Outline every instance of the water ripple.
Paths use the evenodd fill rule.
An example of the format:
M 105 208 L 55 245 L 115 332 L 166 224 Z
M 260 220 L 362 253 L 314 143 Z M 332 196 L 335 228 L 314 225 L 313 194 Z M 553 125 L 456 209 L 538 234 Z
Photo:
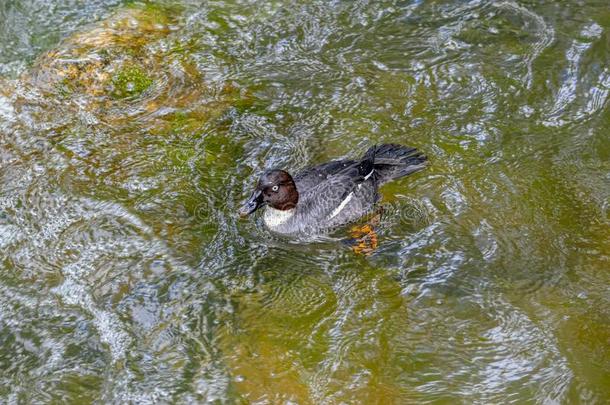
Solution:
M 609 85 L 606 10 L 599 2 L 436 2 L 383 0 L 374 2 L 182 1 L 120 5 L 111 0 L 57 5 L 18 1 L 0 5 L 0 48 L 0 70 L 12 76 L 0 85 L 0 382 L 0 396 L 14 402 L 99 402 L 408 403 L 603 402 L 609 391 L 601 376 L 607 375 L 608 215 L 607 113 Z M 262 171 L 275 166 L 297 171 L 312 164 L 362 154 L 371 144 L 390 142 L 417 146 L 431 158 L 427 170 L 384 186 L 378 249 L 367 257 L 354 255 L 342 242 L 348 230 L 313 240 L 289 240 L 268 233 L 259 215 L 242 222 L 234 214 Z

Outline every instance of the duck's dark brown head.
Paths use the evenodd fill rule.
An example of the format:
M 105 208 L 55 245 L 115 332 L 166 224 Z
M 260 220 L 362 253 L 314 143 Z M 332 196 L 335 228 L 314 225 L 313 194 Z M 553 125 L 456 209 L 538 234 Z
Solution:
M 244 204 L 239 211 L 240 216 L 243 217 L 250 215 L 263 205 L 267 204 L 275 209 L 285 211 L 296 207 L 298 200 L 298 192 L 295 184 L 290 174 L 282 170 L 270 170 L 262 175 L 257 185 L 250 198 Z

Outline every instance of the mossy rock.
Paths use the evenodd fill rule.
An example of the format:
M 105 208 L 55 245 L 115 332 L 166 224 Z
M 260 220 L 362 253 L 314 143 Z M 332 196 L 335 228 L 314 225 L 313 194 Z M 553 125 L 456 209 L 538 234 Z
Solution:
M 91 101 L 104 102 L 104 98 L 121 99 L 140 95 L 154 83 L 156 76 L 162 76 L 166 65 L 162 64 L 165 53 L 160 50 L 152 50 L 154 44 L 167 38 L 171 32 L 170 25 L 177 22 L 175 10 L 143 5 L 133 5 L 118 11 L 107 19 L 99 22 L 67 38 L 56 48 L 39 57 L 32 69 L 22 78 L 34 86 L 62 97 L 83 96 Z
M 39 57 L 32 69 L 22 77 L 23 81 L 62 101 L 65 106 L 71 105 L 92 114 L 102 121 L 118 127 L 134 119 L 134 114 L 146 114 L 154 121 L 151 126 L 153 132 L 175 132 L 178 126 L 191 133 L 197 130 L 205 122 L 220 116 L 230 107 L 243 108 L 251 103 L 251 99 L 242 89 L 231 83 L 207 83 L 195 62 L 196 55 L 206 51 L 192 38 L 181 34 L 181 17 L 179 9 L 135 3 L 118 10 L 111 16 L 80 31 L 67 38 L 56 48 Z

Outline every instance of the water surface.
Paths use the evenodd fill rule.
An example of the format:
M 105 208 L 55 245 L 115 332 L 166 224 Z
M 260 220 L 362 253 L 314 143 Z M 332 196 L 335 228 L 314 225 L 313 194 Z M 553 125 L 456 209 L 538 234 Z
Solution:
M 0 4 L 0 397 L 8 403 L 84 402 L 371 403 L 606 403 L 610 395 L 610 106 L 610 9 L 605 1 L 315 1 L 171 1 L 144 4 L 110 0 L 57 2 L 16 0 Z M 383 187 L 385 209 L 377 249 L 371 256 L 357 256 L 339 242 L 300 244 L 270 236 L 259 220 L 239 221 L 234 213 L 263 169 L 275 167 L 298 169 L 338 157 L 358 156 L 372 144 L 387 142 L 415 145 L 430 157 L 429 169 Z

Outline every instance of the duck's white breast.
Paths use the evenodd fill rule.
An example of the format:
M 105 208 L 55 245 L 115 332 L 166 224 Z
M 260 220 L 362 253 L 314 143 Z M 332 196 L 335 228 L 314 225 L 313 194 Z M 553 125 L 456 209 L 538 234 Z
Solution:
M 266 207 L 264 215 L 264 221 L 267 227 L 274 229 L 279 227 L 287 222 L 294 214 L 294 209 L 286 210 L 278 210 L 271 207 Z

